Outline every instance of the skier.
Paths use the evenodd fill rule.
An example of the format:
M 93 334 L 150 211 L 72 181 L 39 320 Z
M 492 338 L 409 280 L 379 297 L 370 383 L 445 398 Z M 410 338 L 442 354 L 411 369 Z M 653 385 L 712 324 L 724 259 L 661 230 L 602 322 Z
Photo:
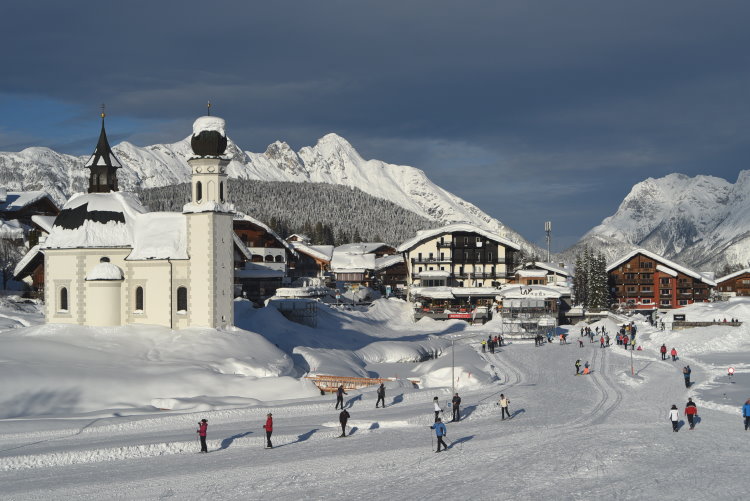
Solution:
M 442 411 L 443 412 L 439 405 L 438 401 L 438 397 L 437 396 L 433 399 L 435 418 L 435 422 L 437 423 L 440 419 L 439 415 Z
M 510 418 L 509 410 L 508 408 L 510 401 L 503 395 L 505 394 L 501 394 L 500 397 L 499 404 L 501 408 L 502 415 L 502 420 L 504 420 L 507 413 L 508 418 Z
M 609 334 L 605 334 L 605 341 L 606 347 L 609 347 L 610 345 L 610 338 Z
M 453 413 L 452 414 L 452 422 L 456 422 L 460 421 L 460 410 L 461 398 L 456 392 L 452 400 Z
M 385 408 L 385 388 L 383 383 L 381 383 L 377 390 L 377 397 L 376 408 L 380 407 L 379 406 L 379 404 L 382 400 L 382 407 Z
M 745 431 L 749 430 L 750 428 L 750 399 L 748 399 L 745 403 L 742 408 L 742 411 L 744 419 L 744 427 Z
M 206 441 L 207 429 L 208 424 L 206 419 L 202 419 L 199 423 L 199 428 L 196 432 L 199 434 L 201 446 L 201 453 L 208 453 Z
M 673 362 L 676 361 L 677 352 L 676 348 L 673 347 L 671 350 L 670 354 Z
M 600 339 L 600 348 L 604 348 L 605 347 L 604 343 L 605 341 L 604 336 L 601 336 Z
M 683 368 L 683 374 L 686 388 L 689 388 L 691 383 L 690 382 L 690 378 L 691 370 L 689 366 L 690 365 L 688 365 Z
M 271 449 L 273 448 L 271 440 L 271 437 L 273 429 L 273 423 L 272 414 L 268 412 L 266 422 L 263 426 L 264 431 L 265 429 L 267 442 L 266 448 Z
M 665 344 L 663 344 L 660 349 L 661 356 L 661 360 L 666 360 L 666 358 L 667 348 Z
M 689 423 L 689 430 L 693 430 L 695 425 L 694 418 L 697 417 L 697 408 L 696 404 L 692 400 L 692 398 L 689 398 L 684 411 Z
M 584 346 L 582 339 L 580 339 L 578 340 L 579 346 L 579 348 L 583 348 Z
M 435 430 L 436 435 L 438 442 L 436 453 L 441 451 L 440 447 L 443 446 L 444 450 L 447 450 L 447 446 L 443 440 L 443 437 L 447 437 L 447 430 L 445 425 L 438 416 L 435 422 L 430 428 Z
M 341 385 L 337 388 L 336 395 L 337 395 L 337 399 L 335 409 L 338 409 L 340 404 L 342 410 L 344 409 L 343 396 L 344 395 L 348 395 L 344 390 L 344 389 L 343 385 Z
M 579 375 L 580 371 L 581 362 L 580 359 L 577 359 L 575 363 L 576 373 L 576 375 Z
M 629 337 L 626 335 L 624 335 L 622 339 L 622 344 L 624 345 L 624 349 L 627 350 L 629 341 Z
M 339 415 L 339 419 L 342 429 L 342 433 L 339 437 L 346 437 L 346 428 L 347 422 L 350 416 L 350 415 L 346 409 L 343 409 L 341 413 Z
M 589 375 L 590 373 L 589 367 L 587 366 L 583 369 L 582 375 Z
M 678 432 L 679 412 L 676 405 L 673 404 L 670 410 L 669 414 L 669 418 L 672 424 L 673 432 Z

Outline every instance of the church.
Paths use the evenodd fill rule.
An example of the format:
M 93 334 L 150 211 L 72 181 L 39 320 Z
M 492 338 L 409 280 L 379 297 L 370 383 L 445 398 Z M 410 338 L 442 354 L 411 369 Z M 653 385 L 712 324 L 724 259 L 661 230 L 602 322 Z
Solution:
M 227 166 L 230 160 L 224 156 L 227 144 L 224 119 L 211 116 L 200 117 L 194 122 L 191 145 L 194 156 L 187 160 L 191 170 L 191 199 L 180 212 L 149 212 L 132 193 L 118 192 L 117 171 L 122 166 L 107 142 L 103 113 L 101 132 L 94 153 L 85 165 L 90 171 L 88 193 L 76 193 L 63 206 L 41 248 L 44 256 L 45 282 L 45 315 L 47 322 L 93 326 L 116 326 L 130 324 L 147 324 L 179 329 L 189 327 L 224 328 L 233 325 L 233 228 L 234 206 L 228 202 Z

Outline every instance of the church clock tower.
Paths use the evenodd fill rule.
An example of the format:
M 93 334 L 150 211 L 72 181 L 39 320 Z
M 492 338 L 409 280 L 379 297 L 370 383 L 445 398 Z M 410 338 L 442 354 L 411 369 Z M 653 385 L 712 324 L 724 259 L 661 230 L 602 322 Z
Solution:
M 189 288 L 187 292 L 187 308 L 184 312 L 190 325 L 223 328 L 233 324 L 233 222 L 234 206 L 228 202 L 227 169 L 230 160 L 224 156 L 227 144 L 224 119 L 205 115 L 194 122 L 191 143 L 194 156 L 188 160 L 191 170 L 191 202 L 185 205 L 183 210 L 187 218 L 187 244 L 190 261 Z M 177 300 L 185 291 L 176 291 Z

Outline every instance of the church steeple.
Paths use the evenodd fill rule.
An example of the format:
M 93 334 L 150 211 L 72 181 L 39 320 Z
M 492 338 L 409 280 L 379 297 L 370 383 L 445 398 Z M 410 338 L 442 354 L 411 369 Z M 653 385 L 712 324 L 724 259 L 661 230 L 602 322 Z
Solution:
M 106 117 L 103 105 L 101 116 L 102 122 L 100 136 L 95 150 L 91 157 L 85 165 L 85 167 L 90 169 L 89 187 L 87 192 L 92 193 L 118 191 L 118 185 L 117 181 L 116 170 L 122 166 L 109 145 L 105 129 L 104 118 Z

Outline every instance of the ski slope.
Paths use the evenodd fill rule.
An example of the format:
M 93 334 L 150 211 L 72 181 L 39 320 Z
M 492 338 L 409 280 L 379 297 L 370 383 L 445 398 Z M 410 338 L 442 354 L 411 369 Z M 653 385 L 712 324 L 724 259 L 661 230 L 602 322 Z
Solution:
M 577 346 L 578 328 L 571 326 L 571 344 L 535 347 L 533 342 L 515 341 L 493 354 L 479 352 L 479 341 L 489 333 L 489 325 L 469 327 L 459 322 L 407 322 L 398 304 L 378 303 L 368 311 L 334 312 L 320 319 L 318 340 L 306 343 L 334 361 L 331 344 L 340 337 L 340 352 L 363 362 L 365 372 L 387 375 L 401 366 L 400 376 L 432 377 L 433 387 L 418 390 L 399 380 L 387 384 L 386 409 L 375 409 L 375 388 L 347 392 L 350 436 L 341 439 L 334 396 L 290 396 L 254 402 L 217 395 L 200 397 L 201 410 L 150 411 L 140 408 L 0 419 L 0 472 L 3 498 L 15 499 L 427 499 L 459 497 L 465 499 L 735 499 L 747 494 L 747 443 L 750 433 L 743 431 L 739 407 L 749 397 L 750 337 L 748 328 L 715 327 L 705 333 L 705 344 L 694 342 L 699 330 L 664 333 L 639 324 L 639 343 L 645 349 L 632 353 L 615 346 L 601 350 L 596 342 Z M 449 451 L 434 454 L 431 399 L 436 395 L 449 417 L 450 386 L 441 376 L 451 364 L 450 337 L 456 338 L 456 362 L 467 379 L 469 370 L 481 372 L 460 388 L 463 421 L 447 424 Z M 275 318 L 274 312 L 259 310 L 251 323 L 272 342 L 277 335 L 299 348 L 312 333 L 304 327 Z M 696 399 L 701 419 L 695 430 L 673 433 L 666 413 L 673 402 L 681 415 L 688 395 Z M 418 362 L 388 362 L 410 344 L 438 347 L 439 358 Z M 679 361 L 660 362 L 656 349 L 665 341 L 681 350 L 681 338 L 687 341 Z M 209 455 L 200 454 L 195 431 L 200 418 L 208 419 Z M 274 413 L 274 450 L 263 450 L 265 413 Z M 739 369 L 734 383 L 723 381 L 719 368 L 728 356 Z M 496 403 L 501 392 L 509 398 L 512 419 L 502 421 Z M 750 320 L 750 303 L 734 302 L 732 316 Z M 593 372 L 588 376 L 575 376 L 575 358 L 590 362 Z M 694 386 L 686 390 L 680 370 L 685 363 L 692 365 Z M 733 349 L 727 353 L 723 339 L 733 339 Z M 6 335 L 0 332 L 0 349 Z M 711 344 L 721 347 L 712 354 Z

